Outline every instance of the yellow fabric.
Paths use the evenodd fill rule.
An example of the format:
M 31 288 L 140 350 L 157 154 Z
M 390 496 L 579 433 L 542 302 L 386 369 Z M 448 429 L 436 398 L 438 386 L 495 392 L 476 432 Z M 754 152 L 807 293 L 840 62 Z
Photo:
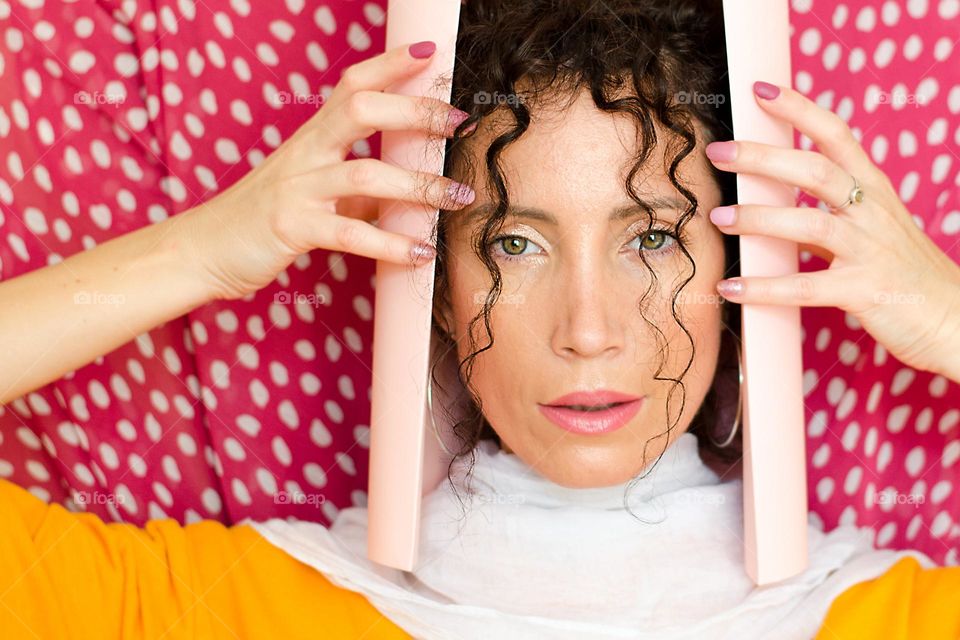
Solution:
M 332 584 L 321 574 L 279 550 L 246 525 L 228 527 L 209 521 L 183 526 L 172 520 L 152 521 L 143 528 L 117 523 L 107 524 L 90 514 L 72 513 L 57 505 L 48 505 L 14 484 L 0 480 L 0 639 L 94 639 L 263 638 L 293 640 L 302 638 L 388 640 L 411 637 L 378 612 L 363 596 Z
M 363 596 L 332 584 L 321 574 L 274 547 L 248 526 L 227 527 L 211 521 L 182 526 L 171 520 L 152 521 L 142 528 L 124 524 L 107 524 L 89 514 L 70 513 L 58 505 L 47 505 L 16 485 L 0 479 L 0 639 L 77 639 L 280 638 L 287 640 L 302 638 L 388 640 L 411 637 L 377 611 Z M 960 567 L 923 569 L 913 557 L 905 557 L 876 579 L 854 585 L 835 599 L 815 640 L 913 639 L 960 640 Z
M 874 579 L 853 585 L 837 597 L 833 602 L 815 640 L 868 640 L 872 639 L 895 640 L 907 639 L 940 640 L 960 640 L 960 567 L 943 567 L 924 569 L 915 558 L 907 556 L 900 559 L 888 571 Z

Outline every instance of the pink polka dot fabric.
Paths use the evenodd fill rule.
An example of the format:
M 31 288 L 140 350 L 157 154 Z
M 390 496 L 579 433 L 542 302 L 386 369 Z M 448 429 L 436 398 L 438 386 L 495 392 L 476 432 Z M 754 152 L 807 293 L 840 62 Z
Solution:
M 261 161 L 318 108 L 313 95 L 327 95 L 345 67 L 383 50 L 385 2 L 131 0 L 70 4 L 36 0 L 0 0 L 0 275 L 6 280 L 194 206 L 225 188 Z M 363 258 L 317 250 L 301 258 L 270 286 L 245 300 L 211 304 L 134 339 L 129 344 L 0 410 L 0 473 L 47 500 L 64 501 L 106 517 L 137 523 L 165 515 L 185 522 L 201 517 L 233 522 L 246 517 L 290 516 L 329 523 L 339 508 L 364 503 L 367 462 L 374 264 Z M 956 384 L 897 363 L 846 315 L 835 309 L 807 309 L 803 311 L 810 507 L 827 528 L 844 521 L 873 526 L 878 546 L 920 548 L 942 564 L 957 564 L 960 544 L 960 395 Z M 848 3 L 831 0 L 792 1 L 794 86 L 849 122 L 929 235 L 955 259 L 960 260 L 960 71 L 955 50 L 960 0 Z M 354 145 L 355 156 L 377 156 L 376 138 Z M 822 269 L 823 262 L 804 255 L 804 270 Z
M 846 521 L 873 528 L 878 547 L 920 548 L 940 564 L 958 565 L 960 549 L 960 387 L 943 377 L 905 367 L 861 329 L 854 318 L 837 309 L 803 309 L 809 504 L 828 529 Z M 794 86 L 822 106 L 838 113 L 847 121 L 876 164 L 886 172 L 919 226 L 954 260 L 960 262 L 960 18 L 960 0 L 919 0 L 876 2 L 842 2 L 818 0 L 792 0 Z M 802 270 L 819 270 L 827 264 L 811 256 L 802 263 Z M 797 147 L 810 148 L 810 141 L 798 135 Z M 817 201 L 805 196 L 805 203 L 814 207 Z
M 189 208 L 223 190 L 256 165 L 317 110 L 316 94 L 327 95 L 346 67 L 383 49 L 384 8 L 371 3 L 271 2 L 118 1 L 73 3 L 0 1 L 0 31 L 4 44 L 0 67 L 0 202 L 0 257 L 3 279 L 11 278 Z M 373 261 L 319 250 L 300 258 L 270 286 L 245 300 L 211 304 L 134 339 L 129 344 L 6 407 L 0 415 L 0 472 L 45 499 L 74 502 L 102 516 L 139 523 L 166 515 L 186 522 L 201 517 L 231 522 L 247 517 L 289 516 L 328 522 L 341 507 L 364 503 L 367 458 Z M 356 156 L 372 154 L 366 142 L 356 145 Z

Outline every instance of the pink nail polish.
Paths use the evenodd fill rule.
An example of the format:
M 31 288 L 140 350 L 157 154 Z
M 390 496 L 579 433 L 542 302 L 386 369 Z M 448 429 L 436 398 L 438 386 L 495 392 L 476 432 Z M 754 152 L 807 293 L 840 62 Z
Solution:
M 743 290 L 743 284 L 741 280 L 737 278 L 718 281 L 717 289 L 720 294 L 726 296 L 738 296 L 742 294 Z
M 424 243 L 420 243 L 413 246 L 410 251 L 410 255 L 414 262 L 428 261 L 434 259 L 436 256 L 436 252 L 435 248 L 428 244 Z
M 411 45 L 408 50 L 411 56 L 415 58 L 421 59 L 430 57 L 436 51 L 436 43 L 432 41 L 422 41 Z
M 448 195 L 455 201 L 462 204 L 469 204 L 475 199 L 475 193 L 473 189 L 467 185 L 455 182 L 448 186 L 447 191 Z
M 764 99 L 771 100 L 779 96 L 780 90 L 778 86 L 762 81 L 758 81 L 753 84 L 753 89 L 756 95 Z
M 719 162 L 729 162 L 735 160 L 737 153 L 736 141 L 724 141 L 722 142 L 714 142 L 707 145 L 705 152 L 709 159 Z
M 459 109 L 453 108 L 448 113 L 447 121 L 448 129 L 451 132 L 465 120 L 469 117 L 469 114 Z
M 711 220 L 715 225 L 722 226 L 730 225 L 734 223 L 736 218 L 736 212 L 734 206 L 722 206 L 712 209 L 709 216 Z

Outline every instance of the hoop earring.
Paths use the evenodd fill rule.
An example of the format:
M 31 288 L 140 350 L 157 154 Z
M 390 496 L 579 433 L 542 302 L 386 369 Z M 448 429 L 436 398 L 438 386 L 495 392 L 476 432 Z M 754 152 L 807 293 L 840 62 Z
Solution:
M 708 433 L 707 436 L 711 443 L 718 448 L 727 448 L 732 442 L 735 437 L 738 430 L 741 418 L 742 404 L 742 395 L 741 390 L 743 379 L 741 349 L 739 343 L 737 344 L 738 362 L 738 391 L 737 396 L 738 400 L 734 423 L 730 433 L 727 438 L 723 443 L 719 443 L 712 438 Z
M 440 446 L 444 453 L 452 457 L 456 457 L 456 454 L 448 449 L 442 438 L 435 420 L 433 408 L 432 394 L 433 380 L 433 376 L 428 376 L 427 397 L 427 408 L 430 418 L 431 425 L 436 438 Z

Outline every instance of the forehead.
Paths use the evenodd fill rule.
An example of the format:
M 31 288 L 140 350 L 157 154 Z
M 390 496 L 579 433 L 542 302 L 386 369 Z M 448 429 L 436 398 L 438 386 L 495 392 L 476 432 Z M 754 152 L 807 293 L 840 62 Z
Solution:
M 546 211 L 578 211 L 593 216 L 601 214 L 605 220 L 616 208 L 632 203 L 625 190 L 625 183 L 640 145 L 634 116 L 625 114 L 608 114 L 598 110 L 586 90 L 570 100 L 553 100 L 544 104 L 528 104 L 531 114 L 531 124 L 520 138 L 510 143 L 500 155 L 499 166 L 511 203 Z M 503 109 L 483 122 L 474 136 L 464 141 L 463 151 L 472 167 L 472 185 L 477 191 L 477 201 L 465 210 L 465 216 L 482 214 L 496 198 L 487 190 L 485 153 L 492 141 L 513 126 L 513 117 Z M 634 179 L 634 188 L 643 199 L 651 202 L 654 208 L 678 205 L 672 208 L 684 210 L 688 202 L 670 181 L 666 171 L 674 151 L 667 155 L 667 134 L 657 122 L 658 144 Z M 718 190 L 702 152 L 701 146 L 680 163 L 678 178 L 701 199 Z

